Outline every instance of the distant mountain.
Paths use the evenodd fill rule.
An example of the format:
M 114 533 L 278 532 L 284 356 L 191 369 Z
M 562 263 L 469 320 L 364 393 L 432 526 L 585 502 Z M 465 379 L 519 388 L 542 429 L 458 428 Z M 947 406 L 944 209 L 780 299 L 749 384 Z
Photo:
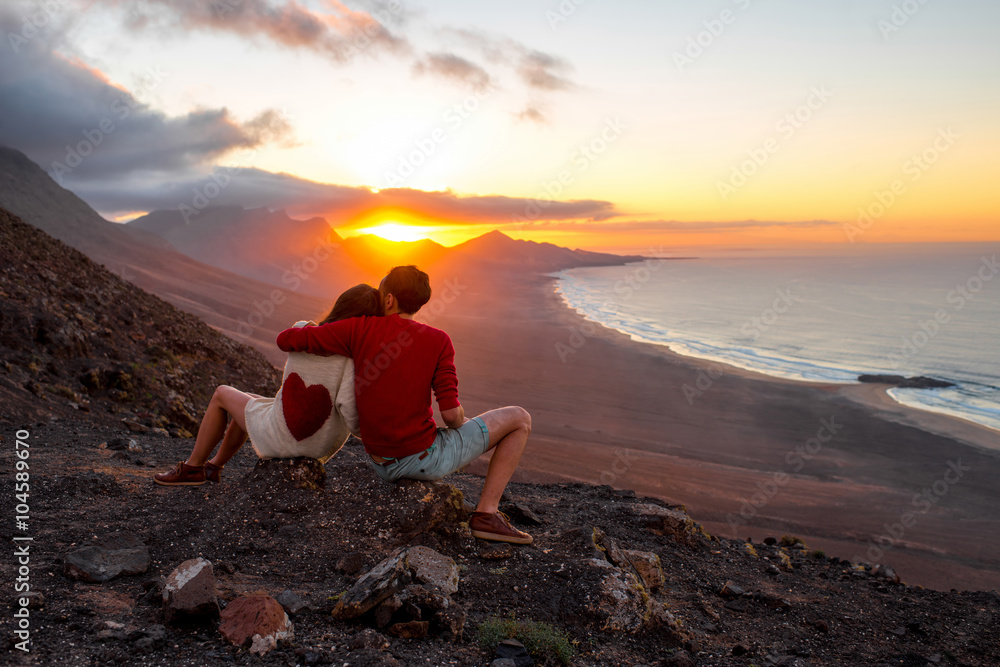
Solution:
M 542 272 L 548 272 L 577 267 L 616 265 L 645 259 L 641 256 L 625 256 L 570 249 L 549 243 L 513 239 L 497 230 L 488 233 L 453 247 L 449 250 L 453 257 L 476 260 L 480 262 Z
M 416 263 L 438 281 L 485 272 L 489 275 L 506 272 L 547 273 L 572 267 L 617 265 L 643 258 L 573 250 L 548 243 L 515 240 L 496 230 L 449 249 L 429 240 L 407 243 L 392 242 L 371 235 L 342 239 L 323 218 L 295 220 L 282 211 L 236 207 L 208 207 L 187 221 L 180 210 L 156 211 L 124 225 L 107 221 L 81 199 L 59 185 L 25 155 L 11 148 L 0 147 L 0 206 L 91 257 L 119 275 L 233 337 L 260 349 L 275 365 L 283 365 L 284 355 L 273 346 L 277 332 L 299 319 L 320 319 L 343 289 L 360 282 L 375 283 L 391 266 Z
M 275 285 L 250 279 L 197 261 L 173 248 L 165 239 L 139 227 L 135 228 L 107 221 L 76 195 L 58 185 L 48 174 L 19 151 L 0 146 L 0 205 L 30 224 L 84 253 L 113 272 L 231 336 L 260 350 L 276 365 L 283 365 L 285 355 L 275 348 L 274 340 L 278 332 L 297 320 L 321 318 L 331 305 L 330 299 L 319 299 L 297 292 L 294 285 L 286 285 L 276 291 Z M 328 285 L 336 293 L 354 283 Z
M 156 211 L 131 221 L 126 225 L 129 229 L 157 235 L 191 258 L 238 274 L 280 286 L 294 287 L 299 291 L 325 297 L 358 280 L 359 268 L 340 247 L 344 241 L 321 216 L 303 220 L 291 219 L 283 210 L 271 211 L 266 208 L 247 209 L 237 206 L 213 207 L 209 206 L 188 219 L 179 209 Z
M 104 219 L 84 201 L 58 184 L 24 154 L 12 148 L 0 146 L 0 204 L 25 221 L 73 247 L 90 254 L 128 253 L 137 241 L 152 247 L 169 248 L 169 244 L 159 236 L 140 229 L 125 229 L 120 225 Z
M 401 264 L 414 264 L 432 273 L 436 271 L 531 271 L 545 273 L 575 267 L 615 265 L 642 260 L 642 256 L 624 256 L 569 249 L 552 244 L 513 239 L 496 230 L 453 247 L 445 247 L 433 241 L 393 242 L 371 234 L 342 238 L 320 217 L 300 221 L 290 218 L 283 210 L 272 212 L 264 208 L 208 207 L 188 222 L 179 210 L 157 211 L 127 223 L 128 227 L 156 234 L 182 252 L 198 260 L 246 276 L 280 285 L 295 279 L 295 272 L 289 273 L 291 267 L 299 266 L 318 250 L 324 260 L 312 264 L 309 279 L 303 281 L 302 291 L 330 298 L 336 296 L 342 284 L 364 280 L 375 281 L 391 267 Z

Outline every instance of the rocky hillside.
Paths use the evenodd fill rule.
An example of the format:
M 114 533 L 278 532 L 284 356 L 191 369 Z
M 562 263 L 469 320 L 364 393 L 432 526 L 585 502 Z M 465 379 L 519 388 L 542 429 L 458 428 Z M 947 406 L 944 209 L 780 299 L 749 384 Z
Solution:
M 299 319 L 312 319 L 329 310 L 330 301 L 299 293 L 296 287 L 283 284 L 277 291 L 274 285 L 249 279 L 197 261 L 175 250 L 162 238 L 150 232 L 107 221 L 77 196 L 59 185 L 41 168 L 18 151 L 0 145 L 0 206 L 26 222 L 85 254 L 93 260 L 146 291 L 154 294 L 236 339 L 261 351 L 276 365 L 284 364 L 284 356 L 273 345 L 276 334 Z M 336 294 L 353 283 L 345 283 L 331 288 Z
M 17 651 L 12 614 L 0 618 L 7 665 L 235 665 L 440 666 L 574 665 L 592 667 L 801 665 L 1000 665 L 1000 597 L 995 593 L 936 592 L 899 582 L 889 566 L 861 567 L 818 553 L 789 537 L 752 544 L 707 536 L 680 508 L 622 491 L 579 484 L 511 485 L 502 508 L 536 538 L 528 547 L 489 544 L 470 537 L 466 521 L 482 482 L 461 472 L 440 483 L 408 482 L 389 486 L 376 478 L 358 442 L 350 442 L 325 468 L 288 461 L 259 464 L 247 447 L 225 468 L 221 485 L 161 488 L 150 477 L 188 454 L 190 441 L 90 424 L 82 418 L 43 426 L 17 425 L 31 452 L 31 509 L 22 535 L 31 535 L 30 585 L 31 653 Z M 2 440 L 5 463 L 0 469 L 3 502 L 14 507 L 13 429 L 7 428 Z M 521 649 L 499 643 L 511 634 L 532 650 L 530 659 L 494 663 L 499 650 L 513 653 Z M 14 559 L 0 559 L 0 577 L 14 581 Z M 7 542 L 15 535 L 14 523 L 4 522 L 0 531 Z
M 93 421 L 108 423 L 127 419 L 134 429 L 159 428 L 179 436 L 196 430 L 199 417 L 217 384 L 231 384 L 263 395 L 276 390 L 281 375 L 259 352 L 223 336 L 194 317 L 125 281 L 68 246 L 0 209 L 0 395 L 3 405 L 0 414 L 7 424 L 56 414 L 67 418 L 84 412 Z

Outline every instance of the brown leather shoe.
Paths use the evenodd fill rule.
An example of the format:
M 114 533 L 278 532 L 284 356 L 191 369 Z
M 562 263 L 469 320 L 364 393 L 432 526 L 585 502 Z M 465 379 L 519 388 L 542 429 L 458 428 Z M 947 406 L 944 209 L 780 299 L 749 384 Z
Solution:
M 517 544 L 532 544 L 533 537 L 511 526 L 509 518 L 501 512 L 491 514 L 483 512 L 473 512 L 469 523 L 471 532 L 473 536 L 482 540 L 505 542 Z
M 221 472 L 225 466 L 218 466 L 208 461 L 204 467 L 204 472 L 206 481 L 214 483 L 221 483 Z
M 155 474 L 154 479 L 155 483 L 168 486 L 187 485 L 201 485 L 206 482 L 205 466 L 197 467 L 188 465 L 182 461 L 174 469 L 169 472 Z

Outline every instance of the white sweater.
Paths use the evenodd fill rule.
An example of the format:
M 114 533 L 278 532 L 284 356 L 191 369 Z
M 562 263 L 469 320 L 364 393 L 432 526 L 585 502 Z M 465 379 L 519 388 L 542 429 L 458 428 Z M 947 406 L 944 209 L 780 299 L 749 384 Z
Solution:
M 359 429 L 354 390 L 354 365 L 352 359 L 341 356 L 322 356 L 293 352 L 288 355 L 281 387 L 274 398 L 251 399 L 246 405 L 244 415 L 249 437 L 258 456 L 263 459 L 302 457 L 312 457 L 323 463 L 337 453 L 352 432 L 357 433 Z

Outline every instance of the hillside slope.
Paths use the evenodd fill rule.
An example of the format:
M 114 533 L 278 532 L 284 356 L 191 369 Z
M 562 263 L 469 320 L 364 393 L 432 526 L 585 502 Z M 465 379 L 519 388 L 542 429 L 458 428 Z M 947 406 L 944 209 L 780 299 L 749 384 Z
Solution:
M 74 194 L 58 185 L 38 166 L 17 150 L 0 146 L 0 205 L 23 220 L 82 252 L 114 273 L 229 335 L 260 350 L 277 366 L 283 365 L 283 357 L 273 345 L 276 334 L 299 319 L 314 319 L 329 310 L 332 301 L 302 294 L 291 286 L 279 286 L 276 299 L 275 286 L 231 273 L 199 262 L 175 250 L 154 234 L 107 221 Z M 331 287 L 337 294 L 352 283 Z M 311 275 L 306 274 L 300 282 L 310 281 Z
M 220 334 L 189 313 L 184 312 L 115 275 L 72 248 L 0 209 L 0 384 L 4 417 L 9 420 L 56 414 L 66 417 L 82 410 L 98 421 L 130 419 L 144 426 L 193 431 L 217 384 L 231 384 L 263 395 L 276 390 L 281 375 L 259 352 Z

